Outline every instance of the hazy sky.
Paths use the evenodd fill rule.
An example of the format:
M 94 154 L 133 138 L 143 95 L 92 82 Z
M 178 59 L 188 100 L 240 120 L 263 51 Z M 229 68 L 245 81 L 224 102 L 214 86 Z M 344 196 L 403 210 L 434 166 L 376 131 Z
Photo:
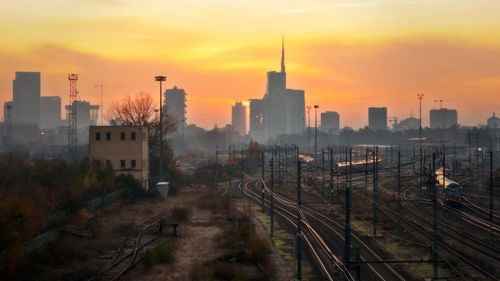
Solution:
M 159 91 L 153 77 L 159 74 L 167 75 L 167 87 L 177 85 L 188 92 L 188 121 L 210 129 L 216 122 L 220 127 L 230 122 L 230 107 L 235 101 L 262 97 L 265 90 L 266 71 L 279 70 L 281 37 L 285 36 L 287 80 L 289 88 L 304 89 L 306 93 L 306 104 L 320 104 L 320 111 L 331 110 L 341 113 L 341 126 L 359 127 L 367 125 L 368 106 L 388 106 L 388 117 L 396 116 L 400 119 L 418 115 L 417 93 L 424 93 L 424 124 L 428 124 L 428 109 L 440 106 L 433 100 L 444 99 L 443 106 L 458 109 L 459 124 L 482 124 L 495 111 L 500 115 L 500 0 L 289 0 L 284 1 L 202 0 L 196 1 L 112 0 L 3 0 L 0 5 L 0 104 L 12 98 L 12 81 L 15 71 L 42 71 L 42 95 L 60 95 L 67 104 L 69 87 L 66 73 L 79 73 L 80 98 L 99 104 L 99 90 L 94 84 L 104 82 L 105 105 L 124 95 L 132 95 L 142 91 L 152 92 L 157 100 Z

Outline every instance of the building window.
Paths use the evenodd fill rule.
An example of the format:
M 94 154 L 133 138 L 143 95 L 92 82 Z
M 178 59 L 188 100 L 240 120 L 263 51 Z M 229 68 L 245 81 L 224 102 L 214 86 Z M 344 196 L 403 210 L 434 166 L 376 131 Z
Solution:
M 106 166 L 111 166 L 112 164 L 111 165 L 111 160 L 106 160 Z
M 106 139 L 107 141 L 111 141 L 111 132 L 106 132 Z
M 96 132 L 95 139 L 96 141 L 100 141 L 101 137 L 101 136 L 100 132 Z
M 136 160 L 131 160 L 131 168 L 136 168 Z
M 126 140 L 126 136 L 125 132 L 121 132 L 120 135 L 121 141 L 125 141 Z
M 125 168 L 125 160 L 120 160 L 120 166 L 121 168 Z
M 136 140 L 136 133 L 135 132 L 131 132 L 131 140 L 134 141 Z

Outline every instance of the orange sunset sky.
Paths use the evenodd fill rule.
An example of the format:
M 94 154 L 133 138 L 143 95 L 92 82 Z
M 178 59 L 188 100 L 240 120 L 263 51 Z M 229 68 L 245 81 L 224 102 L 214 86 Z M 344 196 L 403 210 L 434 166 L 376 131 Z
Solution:
M 307 105 L 320 104 L 320 111 L 329 110 L 338 111 L 341 116 L 341 126 L 362 127 L 367 125 L 368 106 L 388 106 L 388 117 L 398 116 L 400 120 L 412 115 L 418 117 L 417 93 L 424 93 L 423 124 L 428 125 L 428 110 L 440 106 L 433 100 L 444 99 L 443 106 L 458 109 L 459 123 L 466 125 L 482 124 L 495 110 L 500 116 L 500 1 L 496 0 L 275 0 L 200 0 L 196 1 L 122 0 L 3 0 L 0 4 L 0 109 L 3 118 L 3 102 L 12 99 L 12 81 L 15 71 L 40 71 L 42 75 L 42 96 L 58 95 L 67 104 L 69 88 L 67 73 L 79 73 L 78 85 L 81 99 L 99 104 L 100 96 L 95 84 L 104 83 L 104 106 L 124 95 L 133 95 L 142 91 L 150 92 L 158 99 L 158 87 L 153 78 L 160 73 L 167 76 L 167 88 L 176 85 L 188 91 L 187 121 L 205 128 L 230 123 L 231 106 L 235 101 L 262 97 L 265 91 L 266 71 L 279 70 L 281 50 L 281 36 L 285 37 L 285 56 L 288 88 L 305 89 Z

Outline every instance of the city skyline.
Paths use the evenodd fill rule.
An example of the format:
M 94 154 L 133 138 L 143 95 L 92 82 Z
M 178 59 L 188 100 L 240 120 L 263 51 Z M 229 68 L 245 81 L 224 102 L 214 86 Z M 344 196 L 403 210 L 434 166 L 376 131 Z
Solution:
M 0 60 L 4 63 L 0 73 L 0 104 L 10 100 L 15 71 L 40 71 L 42 75 L 41 96 L 61 96 L 61 104 L 68 104 L 67 73 L 80 73 L 79 87 L 82 98 L 96 104 L 100 103 L 100 92 L 94 84 L 104 82 L 104 105 L 108 104 L 124 95 L 134 95 L 142 91 L 151 92 L 156 101 L 156 86 L 153 77 L 158 74 L 167 75 L 166 88 L 177 85 L 189 92 L 187 120 L 204 128 L 220 127 L 230 123 L 230 106 L 237 100 L 247 100 L 262 95 L 266 79 L 265 72 L 274 68 L 279 61 L 279 45 L 282 34 L 286 39 L 290 88 L 306 89 L 306 105 L 319 104 L 321 111 L 337 111 L 342 117 L 341 127 L 348 126 L 358 128 L 367 125 L 367 107 L 388 107 L 388 116 L 398 116 L 400 120 L 410 116 L 418 117 L 417 93 L 423 93 L 423 124 L 429 126 L 429 109 L 440 107 L 434 100 L 444 100 L 443 107 L 457 109 L 459 125 L 485 124 L 487 118 L 500 109 L 500 99 L 493 99 L 500 93 L 500 39 L 487 35 L 500 28 L 500 20 L 495 12 L 500 9 L 498 1 L 398 1 L 300 1 L 228 5 L 226 0 L 209 4 L 197 3 L 149 5 L 139 1 L 78 1 L 70 5 L 52 1 L 41 3 L 26 1 L 2 4 L 5 16 L 0 21 L 5 28 L 1 30 Z M 252 26 L 252 21 L 267 22 Z M 436 11 L 433 15 L 426 14 L 429 9 Z M 245 14 L 245 20 L 239 19 L 240 14 Z M 39 7 L 44 13 L 34 13 Z

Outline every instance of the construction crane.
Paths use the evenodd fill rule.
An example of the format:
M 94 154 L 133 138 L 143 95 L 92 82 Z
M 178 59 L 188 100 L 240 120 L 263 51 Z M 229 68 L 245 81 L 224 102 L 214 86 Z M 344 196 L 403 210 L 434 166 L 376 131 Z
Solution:
M 453 100 L 444 100 L 441 98 L 433 101 L 435 102 L 439 102 L 440 107 L 438 108 L 440 109 L 444 108 L 442 107 L 442 103 L 445 101 L 446 102 L 450 102 Z
M 100 98 L 101 96 L 100 105 L 100 115 L 101 125 L 104 125 L 103 114 L 103 82 L 99 83 L 101 84 L 97 84 L 95 85 L 96 89 L 98 86 L 100 89 Z
M 393 116 L 393 118 L 392 116 L 390 120 L 389 118 L 389 122 L 394 124 L 398 124 L 398 117 L 397 116 Z

